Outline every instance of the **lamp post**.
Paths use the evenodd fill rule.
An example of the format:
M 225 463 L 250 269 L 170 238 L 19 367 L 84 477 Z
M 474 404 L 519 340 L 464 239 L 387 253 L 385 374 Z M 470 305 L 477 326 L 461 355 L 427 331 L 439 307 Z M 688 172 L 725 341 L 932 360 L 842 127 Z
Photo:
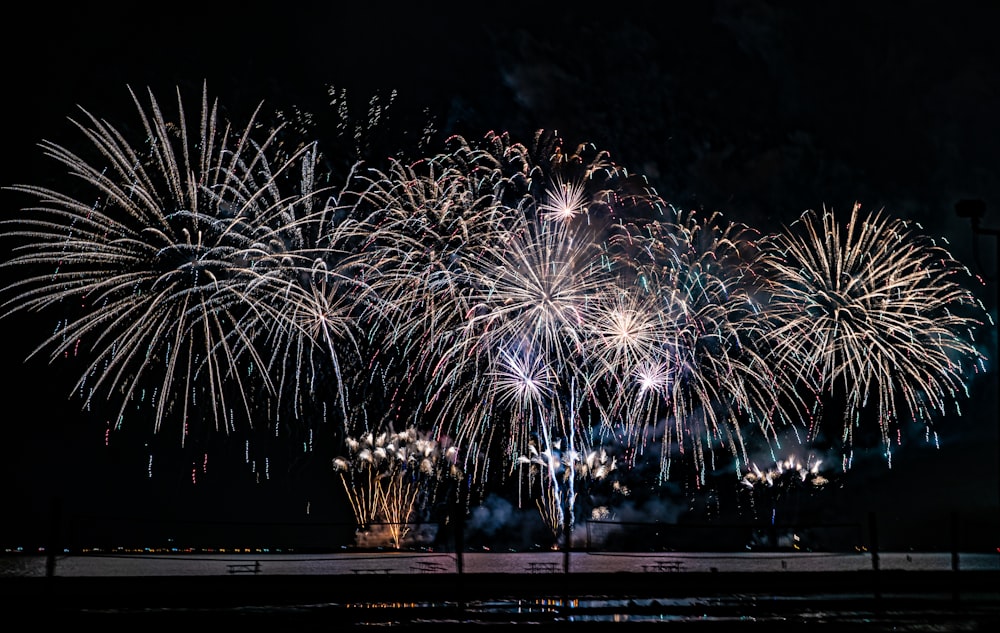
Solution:
M 986 209 L 985 201 L 978 199 L 962 199 L 955 203 L 955 211 L 958 217 L 969 218 L 973 235 L 973 251 L 975 263 L 980 272 L 986 279 L 991 279 L 994 285 L 996 295 L 995 299 L 998 312 L 997 326 L 1000 327 L 1000 228 L 984 228 L 980 223 Z M 995 270 L 993 275 L 988 275 L 985 271 L 979 256 L 978 241 L 979 236 L 992 236 L 995 240 Z M 993 360 L 993 370 L 997 378 L 996 396 L 998 400 L 996 404 L 997 414 L 998 436 L 997 442 L 998 454 L 997 470 L 998 500 L 1000 502 L 1000 332 L 998 332 L 996 355 Z

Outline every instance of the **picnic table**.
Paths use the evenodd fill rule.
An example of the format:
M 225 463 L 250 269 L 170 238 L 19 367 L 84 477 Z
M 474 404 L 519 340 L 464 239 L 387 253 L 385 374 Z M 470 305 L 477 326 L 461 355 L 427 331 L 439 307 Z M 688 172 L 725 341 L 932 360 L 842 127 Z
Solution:
M 642 567 L 645 572 L 675 572 L 683 570 L 683 561 L 667 559 L 665 560 L 657 560 L 651 563 L 643 564 Z
M 260 561 L 256 561 L 253 563 L 236 563 L 227 565 L 227 572 L 230 574 L 246 573 L 259 574 L 261 569 Z
M 438 573 L 447 571 L 447 567 L 436 561 L 416 561 L 410 566 L 410 570 L 419 573 Z
M 558 564 L 553 561 L 529 561 L 525 568 L 530 573 L 553 573 L 558 571 Z

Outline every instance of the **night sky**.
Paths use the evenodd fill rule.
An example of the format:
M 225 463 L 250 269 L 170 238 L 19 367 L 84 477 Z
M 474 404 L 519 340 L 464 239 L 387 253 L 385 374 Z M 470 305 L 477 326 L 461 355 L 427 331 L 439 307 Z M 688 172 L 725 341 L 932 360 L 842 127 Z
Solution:
M 366 6 L 349 12 L 288 2 L 270 10 L 222 9 L 172 3 L 155 16 L 75 5 L 56 11 L 39 4 L 25 6 L 0 37 L 5 85 L 4 183 L 57 186 L 64 174 L 35 145 L 44 139 L 73 146 L 85 142 L 66 120 L 81 107 L 118 125 L 137 123 L 128 85 L 170 101 L 177 86 L 196 106 L 203 81 L 235 120 L 243 121 L 262 100 L 267 108 L 313 112 L 321 130 L 332 121 L 327 88 L 345 89 L 362 117 L 369 98 L 397 90 L 400 120 L 418 122 L 428 112 L 442 137 L 455 132 L 473 139 L 502 130 L 527 143 L 538 129 L 556 130 L 570 145 L 589 142 L 609 151 L 615 162 L 643 175 L 673 206 L 704 209 L 763 230 L 777 229 L 807 209 L 831 208 L 847 213 L 855 202 L 921 222 L 927 234 L 948 239 L 953 254 L 985 279 L 976 291 L 996 318 L 995 239 L 973 234 L 969 220 L 955 215 L 956 201 L 975 198 L 987 204 L 982 227 L 1000 227 L 1000 42 L 1000 4 L 993 2 L 760 2 L 735 0 L 539 8 L 543 3 L 504 3 L 498 7 L 461 4 L 426 10 Z M 24 360 L 53 327 L 49 317 L 19 315 L 0 321 L 4 336 L 4 456 L 0 463 L 0 548 L 42 544 L 55 508 L 76 539 L 152 541 L 200 525 L 214 546 L 221 540 L 322 541 L 326 533 L 351 534 L 351 523 L 327 462 L 291 460 L 262 478 L 244 468 L 239 444 L 223 451 L 208 482 L 192 485 L 189 465 L 158 466 L 155 477 L 147 477 L 146 429 L 134 429 L 106 448 L 102 416 L 83 411 L 69 392 L 75 379 L 41 357 Z M 963 416 L 939 421 L 940 447 L 926 444 L 918 430 L 897 450 L 890 469 L 877 449 L 861 453 L 822 500 L 824 520 L 862 521 L 873 510 L 893 529 L 922 534 L 911 541 L 922 547 L 949 547 L 953 512 L 966 520 L 978 546 L 997 546 L 998 491 L 997 375 L 991 371 L 971 379 Z M 996 356 L 995 331 L 986 327 L 976 338 L 991 362 Z M 4 219 L 18 212 L 25 198 L 2 192 Z

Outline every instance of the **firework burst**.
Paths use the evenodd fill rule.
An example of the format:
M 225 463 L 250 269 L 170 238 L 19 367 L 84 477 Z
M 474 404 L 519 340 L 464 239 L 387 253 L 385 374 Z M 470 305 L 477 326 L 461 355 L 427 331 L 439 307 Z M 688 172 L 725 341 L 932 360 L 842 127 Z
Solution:
M 346 437 L 346 443 L 350 456 L 333 459 L 333 469 L 340 477 L 353 509 L 359 532 L 366 532 L 379 526 L 383 527 L 392 546 L 398 549 L 402 544 L 418 514 L 427 510 L 435 497 L 442 479 L 462 477 L 458 465 L 458 452 L 455 446 L 444 446 L 411 428 L 399 433 L 366 434 L 358 438 Z
M 28 217 L 4 222 L 11 237 L 22 240 L 6 265 L 32 272 L 7 288 L 6 313 L 54 308 L 65 314 L 56 330 L 34 353 L 48 350 L 51 360 L 80 352 L 89 358 L 76 388 L 90 406 L 102 392 L 119 402 L 115 426 L 120 425 L 128 408 L 145 402 L 153 409 L 153 425 L 158 430 L 169 419 L 178 423 L 182 443 L 199 423 L 228 432 L 236 429 L 236 420 L 252 421 L 256 407 L 251 394 L 257 390 L 274 391 L 269 377 L 260 371 L 267 364 L 254 348 L 255 330 L 244 318 L 253 309 L 243 292 L 249 255 L 265 240 L 271 225 L 283 223 L 282 213 L 302 195 L 297 191 L 283 193 L 284 178 L 295 168 L 306 149 L 290 155 L 276 148 L 277 130 L 258 143 L 251 138 L 255 120 L 239 131 L 223 124 L 205 88 L 197 126 L 190 126 L 178 91 L 176 120 L 169 120 L 151 92 L 147 106 L 132 92 L 143 130 L 141 145 L 131 145 L 116 128 L 84 111 L 82 121 L 74 123 L 94 149 L 92 161 L 57 144 L 43 143 L 44 151 L 80 182 L 82 191 L 75 195 L 35 186 L 10 187 L 37 200 Z
M 398 377 L 392 388 L 392 424 L 407 410 L 432 419 L 433 427 L 470 447 L 467 457 L 485 469 L 494 447 L 502 445 L 507 462 L 526 452 L 530 436 L 544 424 L 569 434 L 576 407 L 588 399 L 590 383 L 584 361 L 587 311 L 610 280 L 595 238 L 596 228 L 617 208 L 611 186 L 618 175 L 605 154 L 583 147 L 566 154 L 556 136 L 540 134 L 531 150 L 502 135 L 490 135 L 476 148 L 460 137 L 452 138 L 450 151 L 406 166 L 400 163 L 387 172 L 373 172 L 360 201 L 367 239 L 361 250 L 375 301 L 369 337 L 382 342 L 374 352 L 378 365 Z
M 574 528 L 578 493 L 590 491 L 594 485 L 607 479 L 617 469 L 617 460 L 603 448 L 592 450 L 584 446 L 576 446 L 572 441 L 543 434 L 533 439 L 526 454 L 517 459 L 517 468 L 522 472 L 518 482 L 523 486 L 520 490 L 519 496 L 532 498 L 544 523 L 556 541 Z M 563 442 L 568 441 L 564 449 Z
M 772 363 L 789 368 L 797 382 L 821 394 L 842 398 L 841 444 L 849 451 L 862 419 L 870 412 L 889 457 L 892 444 L 899 441 L 902 422 L 915 422 L 929 427 L 935 414 L 945 414 L 948 406 L 966 395 L 967 373 L 983 360 L 973 341 L 973 329 L 981 323 L 974 316 L 984 311 L 967 286 L 959 282 L 970 275 L 943 247 L 917 232 L 917 225 L 890 217 L 883 211 L 867 214 L 856 204 L 845 225 L 839 222 L 832 211 L 807 212 L 785 232 L 767 238 L 761 265 L 769 289 L 766 336 Z M 812 437 L 819 436 L 820 428 L 815 426 Z
M 751 429 L 769 442 L 776 438 L 775 427 L 795 422 L 796 401 L 782 391 L 782 378 L 766 363 L 757 345 L 762 327 L 754 297 L 752 267 L 758 252 L 755 232 L 742 225 L 724 222 L 718 215 L 702 221 L 695 213 L 676 212 L 671 220 L 625 225 L 608 239 L 608 256 L 631 292 L 644 297 L 641 304 L 648 312 L 629 309 L 630 313 L 643 315 L 640 320 L 632 319 L 633 335 L 625 340 L 634 345 L 638 331 L 656 332 L 643 347 L 641 356 L 616 351 L 613 359 L 629 363 L 615 372 L 620 378 L 614 421 L 624 422 L 625 437 L 642 442 L 649 429 L 661 433 L 661 478 L 668 478 L 672 455 L 689 453 L 703 484 L 715 448 L 721 448 L 746 463 L 745 434 Z
M 143 131 L 139 142 L 86 111 L 77 125 L 93 151 L 88 157 L 49 142 L 41 147 L 79 183 L 73 194 L 26 184 L 9 188 L 34 199 L 25 216 L 3 222 L 16 245 L 4 266 L 24 273 L 4 290 L 3 315 L 55 310 L 59 324 L 32 354 L 84 359 L 76 389 L 88 407 L 107 397 L 116 428 L 130 411 L 151 411 L 154 431 L 174 423 L 184 444 L 196 433 L 261 427 L 276 437 L 287 418 L 312 426 L 335 410 L 355 455 L 336 462 L 361 526 L 377 520 L 404 526 L 424 483 L 410 458 L 415 440 L 384 429 L 406 428 L 463 446 L 461 470 L 479 484 L 527 465 L 554 475 L 561 466 L 550 460 L 557 445 L 615 444 L 622 466 L 633 467 L 657 444 L 659 481 L 671 479 L 671 465 L 684 460 L 700 485 L 721 456 L 746 471 L 748 446 L 761 441 L 773 455 L 786 437 L 815 442 L 822 436 L 823 412 L 837 406 L 844 412 L 839 434 L 848 449 L 871 417 L 888 454 L 906 421 L 926 426 L 966 395 L 967 376 L 984 361 L 972 340 L 983 308 L 963 283 L 969 273 L 944 248 L 881 212 L 863 217 L 858 206 L 843 227 L 830 212 L 808 213 L 781 233 L 762 237 L 745 225 L 672 208 L 645 184 L 592 145 L 567 146 L 556 133 L 540 131 L 527 146 L 492 132 L 475 144 L 458 135 L 447 140 L 443 151 L 413 161 L 396 155 L 378 166 L 366 162 L 381 138 L 370 128 L 337 128 L 349 162 L 342 179 L 316 171 L 329 161 L 311 139 L 300 140 L 277 125 L 257 140 L 259 108 L 245 128 L 235 129 L 221 119 L 205 89 L 198 124 L 190 126 L 179 94 L 173 119 L 150 93 L 146 103 L 132 93 Z M 550 486 L 540 508 L 561 526 L 568 490 Z M 312 118 L 301 112 L 282 117 L 301 132 L 312 130 Z M 376 128 L 390 105 L 373 99 L 368 113 Z M 576 472 L 582 462 L 572 456 L 561 473 Z

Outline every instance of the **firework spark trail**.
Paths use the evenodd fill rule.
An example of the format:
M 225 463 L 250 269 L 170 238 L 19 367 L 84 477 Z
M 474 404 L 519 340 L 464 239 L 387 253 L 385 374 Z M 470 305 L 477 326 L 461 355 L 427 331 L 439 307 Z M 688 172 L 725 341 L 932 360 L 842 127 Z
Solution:
M 776 440 L 776 428 L 797 422 L 798 401 L 782 391 L 783 381 L 765 361 L 757 345 L 761 326 L 753 294 L 751 267 L 757 254 L 753 232 L 743 225 L 724 223 L 718 215 L 703 221 L 694 214 L 677 212 L 670 220 L 625 225 L 608 240 L 608 254 L 622 278 L 633 282 L 632 291 L 645 295 L 644 304 L 653 306 L 655 317 L 643 317 L 646 328 L 655 328 L 655 346 L 639 360 L 619 356 L 632 364 L 614 373 L 629 381 L 614 391 L 622 396 L 615 409 L 626 430 L 625 437 L 641 441 L 644 431 L 657 426 L 666 415 L 661 448 L 661 478 L 668 479 L 672 451 L 690 452 L 701 478 L 712 465 L 707 461 L 717 446 L 746 463 L 745 425 L 758 430 L 766 441 Z
M 476 341 L 468 336 L 467 321 L 472 308 L 469 297 L 481 281 L 473 272 L 472 263 L 489 244 L 506 241 L 506 225 L 513 215 L 494 200 L 496 184 L 492 170 L 475 167 L 463 171 L 454 166 L 454 156 L 432 158 L 410 166 L 395 161 L 388 172 L 372 170 L 365 175 L 364 187 L 353 215 L 360 218 L 354 228 L 362 241 L 356 259 L 373 297 L 364 310 L 373 362 L 385 368 L 384 375 L 397 374 L 388 380 L 393 403 L 388 414 L 408 409 L 422 410 L 433 406 L 446 393 L 465 390 L 469 372 L 476 372 Z M 467 166 L 481 159 L 470 154 L 461 162 Z
M 351 456 L 335 458 L 333 462 L 334 471 L 339 475 L 350 502 L 360 532 L 372 529 L 377 524 L 385 527 L 392 547 L 400 548 L 410 529 L 410 524 L 417 514 L 426 511 L 435 497 L 438 482 L 444 478 L 459 478 L 457 446 L 444 446 L 420 434 L 412 427 L 398 433 L 386 432 L 376 435 L 369 433 L 359 438 L 347 437 L 345 442 Z
M 742 484 L 748 488 L 759 486 L 773 487 L 780 484 L 782 480 L 789 479 L 815 486 L 822 486 L 828 483 L 827 479 L 819 472 L 823 462 L 810 454 L 805 463 L 793 454 L 786 458 L 778 461 L 768 470 L 761 470 L 755 463 L 751 463 L 747 471 L 742 478 Z
M 526 372 L 512 371 L 513 363 L 534 362 L 547 369 L 554 391 L 547 408 L 566 396 L 581 401 L 585 398 L 565 389 L 588 388 L 582 358 L 585 314 L 588 303 L 601 293 L 609 277 L 601 265 L 593 237 L 592 218 L 582 212 L 609 206 L 605 183 L 614 170 L 599 151 L 587 163 L 578 154 L 564 155 L 553 138 L 540 135 L 533 151 L 502 136 L 488 136 L 480 149 L 457 137 L 451 140 L 454 150 L 415 165 L 376 175 L 364 197 L 365 206 L 374 209 L 365 254 L 370 258 L 371 284 L 384 309 L 374 321 L 384 330 L 385 347 L 406 360 L 406 382 L 423 390 L 417 398 L 443 434 L 454 436 L 470 448 L 469 459 L 487 456 L 500 424 L 510 460 L 527 448 L 527 438 L 549 414 L 536 414 L 532 423 L 504 394 L 508 388 L 517 389 Z M 548 156 L 544 164 L 580 171 L 593 180 L 565 181 L 536 163 L 535 153 Z M 572 214 L 558 211 L 570 206 Z
M 359 222 L 350 212 L 353 208 L 351 185 L 357 176 L 352 172 L 346 180 L 345 189 L 335 194 L 330 188 L 314 191 L 311 179 L 303 176 L 303 194 L 295 203 L 286 205 L 281 223 L 267 229 L 259 241 L 241 255 L 250 263 L 245 270 L 246 282 L 242 290 L 244 298 L 254 308 L 246 315 L 244 328 L 260 333 L 260 347 L 270 351 L 266 370 L 276 381 L 277 398 L 276 415 L 288 410 L 295 418 L 304 419 L 320 405 L 325 407 L 329 386 L 334 386 L 343 424 L 354 414 L 347 391 L 361 363 L 362 312 L 374 294 L 358 270 L 360 265 L 354 252 Z M 308 165 L 319 160 L 314 152 Z
M 386 328 L 383 336 L 406 347 L 414 341 L 428 342 L 419 351 L 426 366 L 461 361 L 462 354 L 450 351 L 458 338 L 471 308 L 468 296 L 478 281 L 470 269 L 470 262 L 489 244 L 504 240 L 507 234 L 502 225 L 510 219 L 509 211 L 496 205 L 486 183 L 448 168 L 438 171 L 435 161 L 425 161 L 426 172 L 396 162 L 389 173 L 373 171 L 367 177 L 370 182 L 363 194 L 364 220 L 357 224 L 357 231 L 367 239 L 357 259 L 366 271 L 372 291 L 378 298 L 368 318 L 375 326 Z
M 130 90 L 145 133 L 144 147 L 133 147 L 119 131 L 83 110 L 84 122 L 73 122 L 97 152 L 95 162 L 52 143 L 43 143 L 46 152 L 93 192 L 75 197 L 35 185 L 10 187 L 38 199 L 29 218 L 4 222 L 15 225 L 9 235 L 26 240 L 5 265 L 43 270 L 7 287 L 16 294 L 3 303 L 8 312 L 40 310 L 74 303 L 85 307 L 82 313 L 70 314 L 62 327 L 39 346 L 35 353 L 47 348 L 53 360 L 80 347 L 93 354 L 75 390 L 85 392 L 88 404 L 102 389 L 110 395 L 120 392 L 119 425 L 128 405 L 141 398 L 146 386 L 153 393 L 154 425 L 158 431 L 170 415 L 177 413 L 185 442 L 196 412 L 195 393 L 207 396 L 215 429 L 230 431 L 235 408 L 251 421 L 254 408 L 246 367 L 265 365 L 253 346 L 254 333 L 243 327 L 243 316 L 251 307 L 240 293 L 245 263 L 240 256 L 260 240 L 261 228 L 280 220 L 285 198 L 279 191 L 280 179 L 298 162 L 299 154 L 282 157 L 275 147 L 276 130 L 259 145 L 250 138 L 255 119 L 242 131 L 232 130 L 218 119 L 216 102 L 209 102 L 206 86 L 202 95 L 200 126 L 192 137 L 179 91 L 177 95 L 178 122 L 168 121 L 152 93 L 147 106 Z M 272 389 L 267 377 L 258 373 L 251 377 Z
M 494 249 L 479 260 L 479 272 L 484 282 L 482 292 L 473 299 L 478 309 L 468 323 L 468 329 L 480 343 L 484 360 L 489 368 L 508 363 L 512 353 L 545 366 L 553 397 L 550 410 L 563 409 L 558 403 L 587 400 L 584 391 L 588 384 L 583 356 L 585 331 L 584 320 L 588 303 L 603 290 L 607 277 L 595 269 L 596 260 L 591 240 L 582 240 L 564 225 L 548 223 L 529 225 L 502 249 Z M 510 459 L 526 451 L 528 436 L 532 429 L 510 425 Z M 563 437 L 572 433 L 571 429 L 563 426 L 558 430 Z
M 959 278 L 972 276 L 943 248 L 917 232 L 911 223 L 891 218 L 882 211 L 865 215 L 856 204 L 846 225 L 841 225 L 832 211 L 806 212 L 797 223 L 766 240 L 762 274 L 770 284 L 767 338 L 774 362 L 797 370 L 793 377 L 823 393 L 844 396 L 842 442 L 849 451 L 864 411 L 872 410 L 887 457 L 902 423 L 910 421 L 930 426 L 935 412 L 945 414 L 948 404 L 966 395 L 967 371 L 983 361 L 970 333 L 980 323 L 970 315 L 983 308 Z
M 574 528 L 578 489 L 587 490 L 589 484 L 605 480 L 617 467 L 616 459 L 603 448 L 590 450 L 587 444 L 577 446 L 572 438 L 553 437 L 548 434 L 541 434 L 530 443 L 528 452 L 518 458 L 516 464 L 528 489 L 521 488 L 520 496 L 533 495 L 535 504 L 545 525 L 556 539 Z M 565 450 L 562 443 L 567 442 Z
M 485 347 L 489 350 L 498 349 L 499 343 L 524 336 L 556 364 L 560 372 L 573 372 L 575 361 L 582 355 L 585 332 L 585 315 L 590 301 L 601 293 L 611 280 L 600 265 L 596 246 L 588 235 L 566 228 L 562 223 L 542 222 L 528 222 L 514 233 L 512 242 L 493 248 L 478 260 L 480 277 L 484 280 L 484 288 L 474 299 L 478 312 L 468 321 L 471 330 L 484 332 L 491 342 Z
M 659 358 L 664 349 L 664 341 L 670 341 L 670 329 L 659 308 L 659 300 L 654 294 L 631 288 L 619 287 L 620 283 L 616 284 L 596 297 L 588 304 L 588 312 L 584 320 L 586 327 L 587 354 L 593 369 L 593 382 L 607 381 L 614 383 L 624 378 L 624 383 L 638 372 L 640 367 L 649 367 L 651 359 Z
M 9 236 L 21 240 L 5 265 L 30 272 L 5 289 L 4 313 L 65 310 L 60 327 L 31 354 L 90 355 L 75 390 L 90 404 L 100 392 L 119 399 L 118 427 L 127 408 L 147 400 L 155 410 L 155 431 L 176 416 L 185 440 L 203 425 L 228 433 L 262 415 L 275 424 L 285 414 L 310 424 L 336 401 L 346 437 L 410 426 L 463 448 L 463 470 L 483 485 L 489 472 L 509 474 L 538 439 L 586 447 L 596 436 L 621 442 L 627 467 L 658 442 L 661 482 L 671 477 L 671 463 L 683 456 L 701 482 L 724 454 L 742 471 L 749 443 L 761 441 L 774 453 L 786 431 L 808 426 L 808 442 L 820 435 L 820 411 L 834 396 L 846 402 L 842 435 L 849 448 L 862 418 L 873 409 L 886 448 L 907 418 L 926 424 L 965 395 L 967 372 L 983 360 L 972 339 L 982 308 L 962 282 L 967 272 L 946 250 L 882 213 L 862 219 L 857 206 L 844 234 L 831 213 L 808 214 L 785 232 L 762 237 L 744 225 L 675 210 L 645 184 L 590 144 L 569 148 L 555 133 L 539 131 L 528 147 L 492 131 L 475 144 L 458 135 L 447 140 L 444 151 L 416 160 L 391 159 L 383 169 L 357 161 L 343 174 L 317 174 L 323 161 L 316 142 L 288 143 L 279 125 L 255 143 L 258 110 L 244 130 L 222 123 L 205 90 L 198 133 L 190 131 L 178 93 L 178 122 L 169 122 L 152 94 L 147 107 L 132 93 L 146 135 L 141 146 L 131 146 L 119 131 L 88 113 L 77 126 L 96 151 L 94 162 L 52 143 L 43 149 L 92 192 L 78 196 L 26 184 L 9 188 L 37 199 L 27 217 L 3 222 Z M 358 519 L 406 505 L 358 498 Z

